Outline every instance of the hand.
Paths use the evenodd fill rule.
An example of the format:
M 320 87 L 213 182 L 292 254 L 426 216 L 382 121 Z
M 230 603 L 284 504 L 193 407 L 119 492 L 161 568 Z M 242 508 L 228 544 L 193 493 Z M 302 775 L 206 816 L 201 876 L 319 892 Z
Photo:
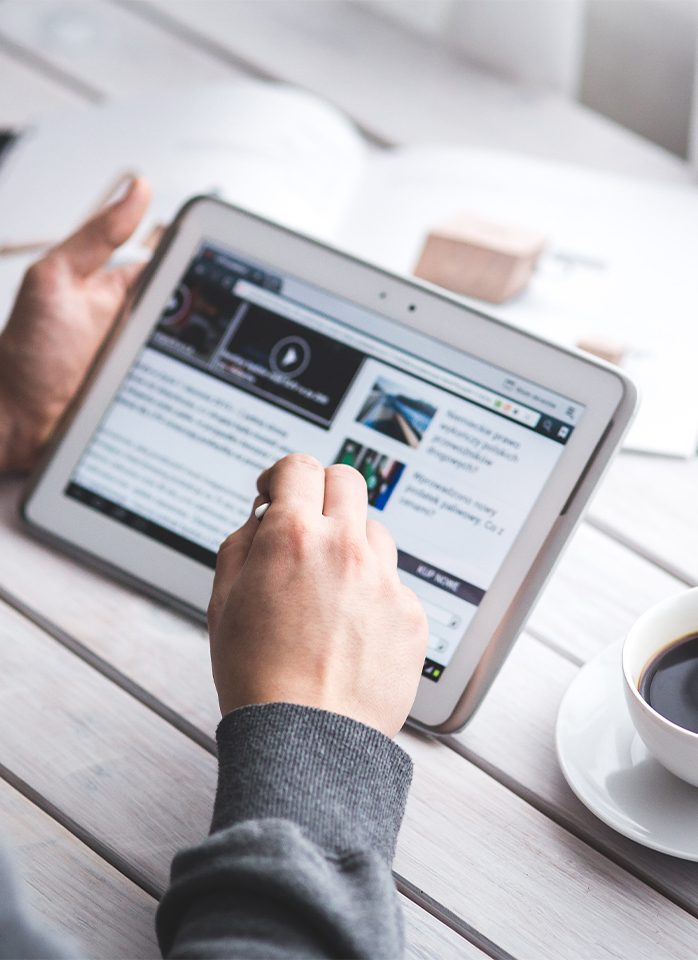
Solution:
M 394 736 L 402 726 L 413 703 L 426 652 L 428 623 L 417 596 L 398 580 L 396 544 L 382 524 L 367 519 L 367 493 L 364 478 L 350 466 L 336 465 L 324 469 L 318 461 L 303 455 L 287 456 L 259 477 L 257 504 L 272 503 L 261 523 L 251 516 L 244 526 L 226 540 L 220 548 L 209 614 L 213 674 L 223 715 L 247 704 L 282 701 L 312 706 L 348 716 Z
M 135 179 L 123 199 L 104 209 L 59 245 L 52 249 L 27 271 L 7 326 L 0 336 L 0 470 L 22 470 L 32 467 L 42 446 L 82 382 L 125 297 L 126 292 L 140 270 L 137 264 L 107 270 L 102 269 L 118 246 L 126 241 L 140 222 L 149 201 L 149 186 L 141 179 Z

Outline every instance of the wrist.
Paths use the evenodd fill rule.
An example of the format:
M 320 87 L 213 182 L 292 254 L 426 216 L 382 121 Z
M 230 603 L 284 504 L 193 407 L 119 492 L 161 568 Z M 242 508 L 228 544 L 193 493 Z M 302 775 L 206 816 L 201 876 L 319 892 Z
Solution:
M 11 444 L 11 440 L 14 428 L 14 417 L 11 404 L 2 387 L 2 383 L 0 381 L 0 473 L 5 473 L 12 469 L 10 454 Z
M 246 706 L 224 717 L 217 730 L 219 780 L 211 832 L 216 832 L 245 821 L 280 819 L 295 822 L 311 840 L 336 853 L 359 849 L 373 849 L 391 863 L 412 775 L 411 759 L 397 744 L 374 728 L 347 717 L 319 709 L 281 702 Z
M 26 471 L 33 465 L 38 447 L 32 427 L 15 400 L 10 386 L 11 380 L 9 372 L 12 366 L 4 360 L 0 339 L 0 474 L 4 473 Z
M 34 389 L 28 390 L 24 373 L 27 366 L 27 351 L 19 347 L 6 330 L 0 336 L 0 473 L 25 472 L 32 468 L 57 416 L 42 403 L 37 403 Z

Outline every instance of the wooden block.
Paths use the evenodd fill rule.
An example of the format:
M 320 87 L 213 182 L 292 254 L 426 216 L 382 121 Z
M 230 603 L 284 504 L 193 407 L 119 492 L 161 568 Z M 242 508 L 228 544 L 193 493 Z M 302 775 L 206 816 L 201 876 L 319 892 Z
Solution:
M 427 236 L 414 272 L 416 276 L 456 292 L 495 303 L 503 303 L 525 288 L 545 244 L 545 239 L 541 234 L 500 225 L 467 216 L 461 216 L 432 230 Z
M 627 353 L 627 346 L 623 343 L 603 337 L 594 336 L 592 337 L 586 337 L 577 341 L 576 346 L 580 349 L 608 362 L 618 365 L 620 365 Z

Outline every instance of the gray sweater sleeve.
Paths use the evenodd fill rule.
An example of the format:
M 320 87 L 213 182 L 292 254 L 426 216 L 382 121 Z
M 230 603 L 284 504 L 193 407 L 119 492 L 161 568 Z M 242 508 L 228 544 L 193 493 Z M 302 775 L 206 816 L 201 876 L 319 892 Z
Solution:
M 196 847 L 180 852 L 173 861 L 171 883 L 158 909 L 157 930 L 164 957 L 209 958 L 263 958 L 267 960 L 337 957 L 398 958 L 403 952 L 402 918 L 390 869 L 412 772 L 410 757 L 382 733 L 346 717 L 306 707 L 279 703 L 245 707 L 226 716 L 218 727 L 219 781 L 210 836 Z

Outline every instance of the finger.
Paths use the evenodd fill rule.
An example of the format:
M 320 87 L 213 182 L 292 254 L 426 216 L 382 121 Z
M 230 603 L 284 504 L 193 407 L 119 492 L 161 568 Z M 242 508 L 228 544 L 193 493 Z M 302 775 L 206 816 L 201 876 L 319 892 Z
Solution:
M 257 494 L 253 502 L 252 510 L 253 514 L 256 509 L 263 504 L 269 502 L 266 496 L 261 494 Z
M 114 268 L 107 271 L 107 275 L 117 292 L 121 297 L 125 296 L 133 287 L 143 271 L 145 264 L 137 262 L 122 265 Z
M 234 581 L 241 571 L 249 553 L 258 525 L 252 512 L 246 522 L 236 531 L 223 541 L 218 551 L 211 599 L 208 612 L 209 626 L 214 630 L 218 615 L 227 597 Z
M 143 272 L 146 265 L 145 262 L 135 262 L 125 263 L 110 270 L 109 274 L 126 289 L 131 288 Z
M 381 559 L 386 564 L 392 569 L 397 569 L 397 561 L 398 557 L 396 544 L 392 536 L 385 526 L 379 522 L 372 519 L 368 519 L 366 525 L 367 538 L 371 548 Z
M 259 522 L 255 516 L 255 509 L 262 504 L 263 498 L 258 495 L 254 500 L 248 517 L 244 524 L 226 538 L 220 546 L 217 558 L 216 570 L 218 574 L 219 566 L 223 575 L 231 579 L 238 575 L 247 558 L 256 533 L 259 527 Z
M 271 503 L 269 515 L 276 509 L 282 508 L 293 511 L 298 514 L 317 515 L 322 514 L 325 488 L 325 469 L 319 461 L 307 454 L 293 454 L 283 458 L 269 469 L 261 474 L 256 484 L 261 498 L 260 503 L 265 500 Z
M 358 529 L 365 530 L 368 509 L 367 484 L 362 474 L 354 468 L 345 464 L 335 464 L 325 469 L 325 490 L 323 511 L 324 515 L 347 523 Z
M 132 235 L 145 213 L 150 197 L 150 189 L 148 184 L 143 178 L 134 178 L 124 197 L 100 211 L 47 255 L 60 255 L 66 260 L 74 273 L 81 277 L 86 277 L 100 268 L 109 260 L 115 250 Z

